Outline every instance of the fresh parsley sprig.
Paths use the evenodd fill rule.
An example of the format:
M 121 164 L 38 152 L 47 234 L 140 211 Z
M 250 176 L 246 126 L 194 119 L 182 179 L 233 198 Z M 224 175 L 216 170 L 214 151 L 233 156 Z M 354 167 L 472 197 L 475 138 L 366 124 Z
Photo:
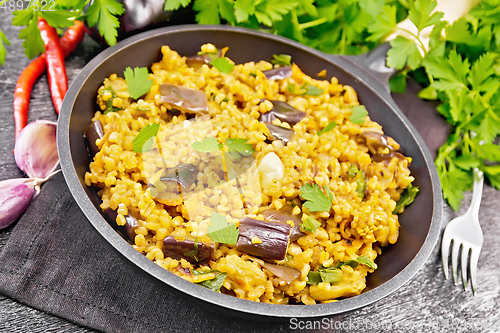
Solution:
M 208 227 L 208 235 L 214 242 L 227 244 L 232 245 L 236 245 L 237 241 L 238 241 L 239 231 L 233 222 L 229 223 L 228 222 L 225 216 L 223 216 L 219 213 L 213 212 L 210 219 L 210 224 Z
M 329 188 L 326 184 L 324 187 L 326 194 L 322 190 L 317 184 L 312 184 L 308 183 L 300 187 L 300 196 L 307 201 L 303 205 L 310 210 L 308 211 L 320 211 L 329 212 L 331 208 L 333 201 L 333 194 Z
M 441 101 L 437 110 L 454 128 L 446 143 L 439 150 L 435 162 L 441 182 L 444 197 L 452 208 L 456 210 L 460 207 L 464 192 L 471 189 L 473 182 L 472 169 L 476 167 L 484 171 L 491 185 L 500 190 L 500 175 L 498 166 L 500 162 L 500 147 L 495 140 L 500 133 L 500 44 L 500 13 L 497 0 L 484 0 L 467 15 L 451 24 L 441 20 L 442 12 L 431 13 L 436 4 L 431 0 L 417 0 L 409 11 L 409 17 L 419 31 L 410 38 L 399 37 L 391 42 L 392 49 L 388 53 L 387 64 L 393 68 L 403 69 L 403 73 L 391 80 L 392 86 L 404 87 L 408 72 L 425 87 L 419 94 L 421 98 Z M 389 34 L 395 26 L 394 9 L 388 5 L 378 18 L 378 22 L 369 29 L 375 35 Z M 422 41 L 421 34 L 424 27 L 434 25 L 428 49 Z M 416 192 L 416 188 L 409 188 L 407 197 L 409 201 Z
M 133 99 L 137 99 L 148 92 L 149 92 L 153 84 L 153 81 L 149 79 L 149 73 L 147 67 L 137 67 L 132 70 L 130 67 L 127 67 L 124 72 L 124 77 L 126 81 L 128 91 L 130 95 Z
M 133 151 L 137 153 L 145 153 L 149 151 L 152 147 L 154 138 L 158 132 L 161 124 L 155 123 L 149 124 L 145 126 L 133 140 Z
M 38 17 L 44 18 L 51 27 L 58 28 L 66 28 L 71 26 L 75 20 L 81 20 L 86 21 L 88 25 L 92 27 L 96 25 L 99 32 L 110 46 L 116 44 L 116 40 L 120 23 L 118 19 L 124 12 L 124 8 L 122 4 L 116 0 L 94 0 L 89 4 L 90 1 L 79 0 L 75 1 L 63 0 L 53 0 L 49 5 L 51 10 L 41 10 L 47 6 L 47 1 L 43 0 L 31 0 L 27 8 L 13 12 L 12 24 L 15 26 L 24 26 L 19 35 L 19 39 L 24 39 L 23 46 L 27 57 L 31 59 L 44 52 L 45 48 L 38 27 Z M 2 41 L 10 45 L 0 31 L 0 64 L 3 64 L 3 60 L 5 56 L 5 48 Z
M 233 157 L 238 158 L 242 156 L 251 156 L 255 151 L 253 145 L 249 144 L 247 139 L 241 138 L 234 138 L 236 139 L 227 138 L 225 141 L 225 145 L 227 147 L 228 151 Z M 215 152 L 223 148 L 225 146 L 219 142 L 215 137 L 209 137 L 202 140 L 203 141 L 193 142 L 191 145 L 194 150 L 200 152 L 206 153 L 211 152 Z

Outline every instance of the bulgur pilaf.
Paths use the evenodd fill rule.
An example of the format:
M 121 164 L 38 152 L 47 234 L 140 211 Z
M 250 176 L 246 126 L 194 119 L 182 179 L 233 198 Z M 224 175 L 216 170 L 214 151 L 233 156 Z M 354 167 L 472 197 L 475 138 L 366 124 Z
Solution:
M 352 87 L 340 84 L 336 78 L 317 80 L 305 74 L 294 64 L 282 67 L 264 61 L 235 64 L 212 44 L 204 44 L 198 56 L 187 58 L 165 46 L 161 48 L 163 59 L 153 64 L 148 77 L 152 84 L 148 92 L 139 99 L 132 98 L 126 80 L 114 74 L 105 79 L 98 92 L 97 102 L 101 109 L 93 118 L 94 133 L 86 133 L 95 155 L 85 176 L 85 184 L 99 188 L 102 210 L 116 221 L 116 226 L 135 249 L 157 264 L 184 279 L 223 293 L 254 301 L 279 304 L 314 304 L 359 295 L 366 286 L 366 275 L 376 269 L 375 258 L 382 253 L 381 248 L 397 242 L 399 225 L 397 214 L 405 209 L 398 204 L 404 190 L 414 189 L 409 168 L 411 158 L 403 155 L 397 142 L 384 135 L 380 125 L 370 120 Z M 153 130 L 147 144 L 137 153 L 138 136 Z M 213 59 L 225 59 L 226 69 L 216 65 Z

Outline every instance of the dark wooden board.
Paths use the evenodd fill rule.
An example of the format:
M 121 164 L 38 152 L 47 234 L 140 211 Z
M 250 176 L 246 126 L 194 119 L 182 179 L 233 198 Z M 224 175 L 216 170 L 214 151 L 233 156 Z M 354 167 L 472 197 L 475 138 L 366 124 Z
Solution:
M 438 245 L 434 250 L 426 265 L 410 282 L 390 296 L 370 306 L 346 315 L 337 325 L 339 332 L 499 332 L 500 314 L 497 306 L 500 302 L 500 247 L 497 242 L 500 238 L 500 193 L 489 186 L 485 186 L 480 213 L 480 220 L 484 235 L 484 245 L 479 259 L 478 276 L 478 293 L 475 297 L 469 292 L 463 292 L 459 286 L 455 287 L 451 281 L 444 279 Z M 11 26 L 11 13 L 0 9 L 0 28 L 12 42 L 12 46 L 7 47 L 8 55 L 5 66 L 0 67 L 0 180 L 24 176 L 16 166 L 12 152 L 14 145 L 14 123 L 12 115 L 13 94 L 17 78 L 21 72 L 30 62 L 25 56 L 20 41 L 17 37 L 20 28 Z M 76 325 L 67 320 L 34 309 L 0 295 L 0 332 L 93 332 L 93 330 Z M 56 120 L 57 118 L 52 105 L 47 83 L 47 78 L 44 74 L 36 84 L 32 93 L 29 120 L 43 119 Z M 83 43 L 66 61 L 69 82 L 74 78 L 87 61 L 100 50 L 87 36 Z M 441 118 L 434 113 L 432 105 L 422 103 L 422 113 L 427 107 L 427 115 L 435 117 L 437 126 L 445 126 Z M 443 223 L 443 228 L 449 220 L 465 211 L 465 204 L 460 212 L 454 213 L 446 205 Z M 12 227 L 0 232 L 0 252 L 10 236 Z M 407 98 L 398 94 L 395 98 L 403 111 L 408 110 Z M 441 135 L 444 140 L 443 130 L 436 132 L 431 129 L 422 135 Z M 425 114 L 411 112 L 410 118 L 415 122 Z M 409 93 L 416 94 L 419 88 L 416 84 L 409 84 Z M 282 329 L 293 328 L 295 323 L 283 324 Z M 298 321 L 296 326 L 304 327 L 308 323 Z M 465 203 L 471 199 L 468 192 Z

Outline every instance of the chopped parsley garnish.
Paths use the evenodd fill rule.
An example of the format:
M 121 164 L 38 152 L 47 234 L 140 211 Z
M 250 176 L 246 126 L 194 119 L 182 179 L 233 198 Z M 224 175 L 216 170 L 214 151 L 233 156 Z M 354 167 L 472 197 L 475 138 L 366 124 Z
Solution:
M 112 97 L 107 100 L 106 103 L 106 110 L 104 110 L 104 114 L 105 114 L 109 112 L 117 112 L 119 109 L 113 106 L 113 99 L 117 96 L 115 91 L 112 87 L 111 85 L 101 90 L 100 94 L 102 95 L 106 92 L 110 92 L 112 96 Z
M 230 74 L 234 67 L 234 64 L 230 63 L 230 61 L 225 57 L 219 57 L 221 58 L 212 59 L 210 62 L 210 64 L 216 68 L 222 73 Z
M 217 270 L 212 270 L 204 271 L 200 269 L 198 269 L 193 271 L 193 274 L 196 276 L 212 273 L 216 274 L 214 278 L 210 280 L 206 280 L 198 283 L 199 285 L 217 292 L 220 292 L 220 290 L 227 276 L 227 273 L 223 273 Z
M 248 141 L 247 139 L 241 138 L 233 139 L 227 138 L 225 141 L 225 145 L 226 145 L 228 149 L 230 154 L 234 156 L 234 157 L 239 159 L 240 155 L 247 156 L 251 156 L 255 151 L 252 145 L 247 143 Z
M 310 84 L 309 84 L 305 86 L 306 90 L 306 95 L 314 96 L 318 96 L 322 94 L 324 90 L 320 88 Z
M 197 151 L 200 152 L 205 152 L 205 153 L 217 151 L 223 147 L 223 145 L 219 143 L 217 139 L 214 137 L 207 137 L 209 138 L 205 138 L 200 142 L 193 142 L 192 144 L 192 148 Z
M 226 217 L 219 214 L 220 213 L 213 212 L 210 219 L 210 224 L 208 227 L 208 235 L 214 242 L 228 244 L 232 245 L 236 245 L 239 235 L 239 231 L 236 227 L 234 223 L 228 223 Z
M 415 199 L 415 198 L 419 191 L 419 187 L 409 184 L 407 188 L 405 189 L 396 205 L 395 210 L 394 208 L 393 214 L 397 214 L 402 208 L 407 206 L 411 204 Z
M 313 232 L 321 225 L 321 223 L 311 216 L 308 216 L 306 220 L 300 225 L 302 229 L 306 231 Z
M 307 200 L 303 205 L 311 211 L 322 211 L 329 212 L 331 208 L 333 200 L 333 194 L 329 188 L 329 187 L 325 185 L 324 188 L 327 194 L 325 195 L 321 189 L 317 184 L 310 184 L 308 183 L 300 187 L 300 195 L 303 199 Z
M 331 267 L 327 268 L 322 268 L 315 271 L 310 271 L 307 276 L 308 280 L 307 279 L 307 284 L 312 285 L 316 285 L 320 282 L 331 283 L 337 283 L 342 281 L 342 271 L 339 269 Z
M 154 124 L 149 124 L 143 128 L 137 136 L 133 140 L 133 148 L 134 152 L 139 153 L 144 153 L 148 152 L 151 148 L 153 144 L 153 140 L 160 128 L 160 124 L 156 123 L 152 123 Z
M 352 267 L 355 268 L 359 265 L 359 263 L 363 264 L 374 270 L 378 268 L 378 265 L 372 260 L 365 255 L 363 255 L 353 260 L 349 260 L 345 262 L 339 261 L 337 265 L 336 264 L 336 268 L 340 268 L 343 265 L 347 265 Z
M 365 122 L 365 118 L 368 114 L 366 107 L 362 105 L 357 105 L 359 106 L 353 106 L 352 109 L 352 113 L 349 118 L 353 123 L 358 124 L 362 124 Z
M 153 81 L 149 79 L 149 73 L 147 67 L 137 67 L 133 70 L 128 66 L 124 72 L 124 76 L 127 84 L 128 91 L 130 95 L 133 99 L 137 99 L 148 92 L 149 92 L 153 84 Z
M 327 132 L 332 130 L 333 129 L 337 126 L 337 123 L 335 121 L 331 121 L 329 124 L 319 131 L 318 130 L 317 135 L 320 135 Z
M 318 96 L 322 94 L 324 90 L 313 85 L 306 83 L 302 84 L 298 89 L 295 84 L 289 84 L 287 85 L 287 89 L 291 94 L 298 95 L 303 95 Z
M 274 54 L 272 59 L 271 62 L 273 65 L 286 66 L 291 66 L 291 61 L 292 57 L 290 55 L 284 54 Z

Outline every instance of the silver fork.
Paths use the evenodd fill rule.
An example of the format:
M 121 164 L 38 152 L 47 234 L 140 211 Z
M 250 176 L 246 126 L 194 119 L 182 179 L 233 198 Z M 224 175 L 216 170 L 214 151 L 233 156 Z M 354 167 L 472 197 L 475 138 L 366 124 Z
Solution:
M 474 178 L 473 194 L 470 206 L 466 213 L 450 221 L 446 227 L 443 235 L 441 251 L 445 278 L 449 279 L 448 268 L 448 258 L 450 246 L 452 247 L 452 252 L 451 256 L 453 280 L 456 286 L 458 284 L 457 271 L 458 260 L 460 248 L 462 248 L 461 257 L 461 273 L 464 290 L 467 291 L 467 258 L 470 251 L 470 276 L 471 286 L 474 296 L 476 293 L 476 272 L 478 260 L 483 241 L 483 236 L 478 217 L 484 181 L 482 172 L 476 168 L 473 170 Z

